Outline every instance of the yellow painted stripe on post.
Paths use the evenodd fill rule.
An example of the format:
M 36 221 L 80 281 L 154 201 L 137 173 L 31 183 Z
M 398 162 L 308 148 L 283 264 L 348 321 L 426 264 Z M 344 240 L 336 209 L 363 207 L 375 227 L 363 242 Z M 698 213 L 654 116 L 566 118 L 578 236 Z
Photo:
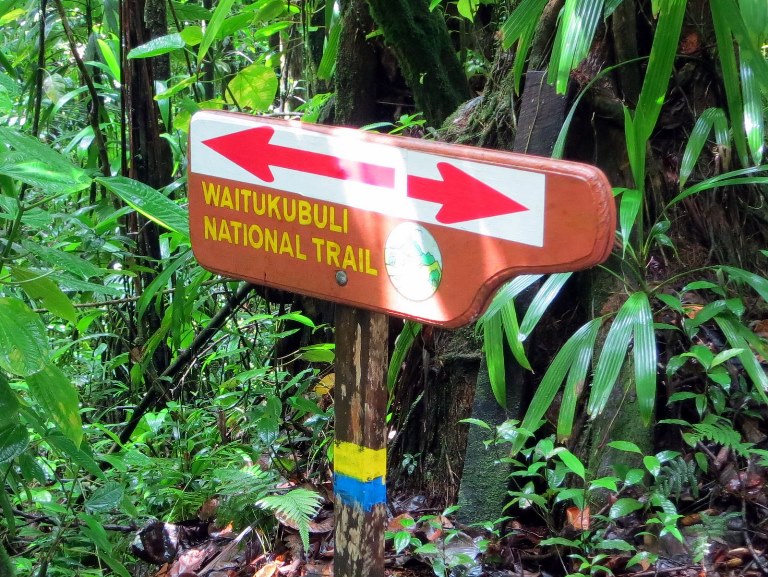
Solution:
M 343 441 L 335 441 L 334 446 L 334 469 L 336 474 L 353 478 L 365 482 L 380 478 L 384 478 L 386 474 L 386 449 L 373 449 Z

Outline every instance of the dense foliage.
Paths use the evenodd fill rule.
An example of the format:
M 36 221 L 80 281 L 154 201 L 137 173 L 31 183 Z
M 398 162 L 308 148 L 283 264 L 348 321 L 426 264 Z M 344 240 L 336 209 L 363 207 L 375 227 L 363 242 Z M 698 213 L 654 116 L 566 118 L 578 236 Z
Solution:
M 766 131 L 768 12 L 764 0 L 457 0 L 410 0 L 408 12 L 389 13 L 385 2 L 306 0 L 130 1 L 2 0 L 0 4 L 0 487 L 0 575 L 132 575 L 136 561 L 128 552 L 136 530 L 151 520 L 193 519 L 218 499 L 218 523 L 258 527 L 265 543 L 273 543 L 278 526 L 294 528 L 306 549 L 316 513 L 328 500 L 334 354 L 330 326 L 286 296 L 269 295 L 200 269 L 191 252 L 185 202 L 187 132 L 191 115 L 200 109 L 226 109 L 328 122 L 344 104 L 343 76 L 350 56 L 339 49 L 345 29 L 369 23 L 362 40 L 376 46 L 381 92 L 369 129 L 439 138 L 447 104 L 486 90 L 487 102 L 502 75 L 518 95 L 530 64 L 548 66 L 548 82 L 573 95 L 553 154 L 562 158 L 589 124 L 601 140 L 595 93 L 619 74 L 634 69 L 636 86 L 610 102 L 621 126 L 611 154 L 626 162 L 623 173 L 612 174 L 620 217 L 616 250 L 590 293 L 579 296 L 578 318 L 545 363 L 533 358 L 527 343 L 573 276 L 518 277 L 499 293 L 479 323 L 493 393 L 505 402 L 505 358 L 537 373 L 537 390 L 521 415 L 499 426 L 468 420 L 488 430 L 490 451 L 511 471 L 510 510 L 540 518 L 546 533 L 524 547 L 552 552 L 559 571 L 589 574 L 651 566 L 665 555 L 650 537 L 690 540 L 695 563 L 713 563 L 706 540 L 724 535 L 733 516 L 756 527 L 764 517 L 768 393 L 766 323 L 768 309 Z M 394 549 L 417 551 L 439 574 L 463 572 L 476 559 L 443 554 L 403 517 L 391 533 Z M 434 82 L 425 54 L 414 56 L 398 22 L 407 20 L 444 35 L 456 54 L 441 54 L 446 70 L 465 74 Z M 580 442 L 589 432 L 581 413 L 595 423 L 611 413 L 665 430 L 665 441 L 620 437 L 600 429 L 601 441 Z M 483 548 L 488 563 L 510 564 L 498 551 L 519 545 L 526 527 L 488 518 Z M 407 323 L 395 346 L 388 384 L 394 395 L 399 370 L 422 329 Z M 466 122 L 467 141 L 483 144 L 482 129 L 498 112 Z M 640 23 L 624 39 L 635 48 L 619 54 L 618 18 Z M 757 567 L 765 567 L 752 542 L 768 543 L 762 532 L 744 531 Z M 681 520 L 690 512 L 702 512 L 694 533 L 683 535 Z M 344 19 L 346 11 L 370 4 L 373 20 Z M 607 470 L 589 455 L 609 448 L 617 465 Z M 446 529 L 447 517 L 428 514 L 418 524 Z M 518 297 L 532 286 L 538 291 L 522 309 Z M 624 397 L 638 399 L 635 413 L 625 413 Z M 589 520 L 590 502 L 606 505 Z M 442 543 L 460 539 L 454 529 Z

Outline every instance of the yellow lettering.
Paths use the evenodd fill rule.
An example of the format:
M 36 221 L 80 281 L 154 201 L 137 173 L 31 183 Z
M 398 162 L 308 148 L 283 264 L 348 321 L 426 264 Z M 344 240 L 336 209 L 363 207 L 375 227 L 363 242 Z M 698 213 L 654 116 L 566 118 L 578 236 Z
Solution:
M 283 217 L 286 222 L 293 222 L 296 217 L 296 199 L 291 199 L 283 198 Z M 289 205 L 291 209 L 290 216 L 288 209 Z
M 228 186 L 225 186 L 222 191 L 221 198 L 220 206 L 225 208 L 234 209 L 231 194 Z
M 313 208 L 314 224 L 317 228 L 322 230 L 326 227 L 327 223 L 327 213 L 328 209 L 327 205 L 320 205 L 316 203 Z M 321 207 L 322 209 L 322 221 L 318 212 Z
M 264 251 L 276 253 L 278 252 L 277 237 L 277 230 L 271 229 L 264 229 Z
M 281 240 L 279 252 L 280 255 L 287 254 L 293 257 L 294 255 L 293 249 L 290 238 L 288 233 L 284 232 L 282 235 Z
M 206 240 L 210 239 L 216 241 L 217 239 L 216 222 L 216 218 L 211 218 L 205 214 L 204 219 L 204 237 Z
M 256 249 L 260 249 L 263 243 L 263 236 L 261 227 L 257 225 L 250 225 L 248 232 L 248 239 L 251 246 Z
M 228 225 L 228 221 L 222 219 L 220 222 L 220 226 L 218 234 L 218 240 L 222 242 L 232 243 Z
M 268 217 L 273 218 L 277 220 L 282 220 L 281 217 L 278 205 L 280 200 L 280 196 L 272 196 L 270 193 L 268 203 Z
M 369 249 L 365 249 L 365 273 L 374 276 L 378 276 L 378 270 L 371 266 L 371 252 Z
M 202 185 L 206 204 L 210 205 L 219 206 L 219 199 L 220 185 L 216 185 L 202 181 Z
M 243 225 L 241 222 L 230 221 L 230 225 L 234 231 L 234 237 L 233 244 L 240 244 L 240 231 Z
M 330 225 L 329 229 L 333 232 L 341 232 L 343 231 L 342 227 L 337 224 L 335 218 L 336 216 L 335 207 L 330 207 Z
M 316 247 L 316 262 L 323 262 L 322 253 L 322 248 L 325 244 L 325 240 L 321 238 L 313 237 L 311 240 Z
M 266 196 L 263 192 L 257 196 L 253 196 L 253 212 L 258 215 L 264 215 L 266 211 Z M 261 202 L 260 206 L 258 205 L 257 200 L 260 200 Z
M 241 189 L 237 188 L 236 191 L 236 200 L 237 210 L 241 210 L 246 213 L 250 211 L 250 201 L 252 193 L 251 189 Z
M 332 241 L 326 241 L 326 261 L 329 266 L 332 265 L 336 268 L 341 268 L 338 257 L 341 249 L 340 245 Z
M 300 260 L 307 260 L 307 255 L 301 252 L 301 237 L 298 233 L 295 236 L 295 242 L 296 252 L 295 257 Z
M 310 225 L 312 221 L 311 211 L 312 207 L 310 203 L 304 200 L 300 200 L 298 203 L 298 222 L 302 225 Z
M 355 252 L 353 246 L 347 245 L 344 251 L 344 258 L 342 264 L 342 268 L 346 269 L 350 268 L 356 272 L 358 271 L 357 264 L 355 258 Z

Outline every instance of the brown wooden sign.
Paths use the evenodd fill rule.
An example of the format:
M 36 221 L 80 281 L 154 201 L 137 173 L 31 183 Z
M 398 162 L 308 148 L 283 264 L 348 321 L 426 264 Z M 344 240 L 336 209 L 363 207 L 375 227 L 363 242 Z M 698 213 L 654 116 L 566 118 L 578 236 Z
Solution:
M 518 274 L 579 270 L 599 263 L 608 257 L 614 241 L 615 211 L 610 185 L 600 170 L 587 165 L 477 148 L 229 113 L 205 111 L 193 115 L 190 132 L 189 201 L 192 248 L 201 265 L 214 272 L 264 285 L 451 328 L 467 324 L 480 314 L 500 284 Z

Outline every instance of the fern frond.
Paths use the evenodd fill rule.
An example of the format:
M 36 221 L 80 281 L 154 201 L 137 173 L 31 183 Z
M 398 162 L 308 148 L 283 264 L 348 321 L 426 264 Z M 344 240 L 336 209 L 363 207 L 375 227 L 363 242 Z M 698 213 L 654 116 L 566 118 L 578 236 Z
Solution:
M 272 495 L 261 498 L 256 504 L 260 507 L 271 510 L 276 514 L 290 520 L 298 529 L 305 551 L 309 548 L 309 533 L 310 523 L 317 513 L 322 503 L 322 497 L 316 492 L 302 488 L 296 488 L 284 494 Z
M 709 416 L 702 423 L 693 424 L 694 436 L 697 441 L 705 439 L 730 448 L 740 455 L 745 457 L 749 455 L 749 450 L 752 446 L 752 443 L 744 443 L 739 432 L 727 421 L 713 416 Z

